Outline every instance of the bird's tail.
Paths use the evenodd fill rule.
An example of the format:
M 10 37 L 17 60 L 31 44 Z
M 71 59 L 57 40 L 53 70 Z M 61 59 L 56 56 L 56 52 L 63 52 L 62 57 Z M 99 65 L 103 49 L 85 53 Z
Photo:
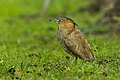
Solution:
M 92 61 L 96 59 L 95 55 L 92 54 L 92 52 L 90 52 L 86 50 L 85 50 L 84 54 L 83 59 L 90 61 Z

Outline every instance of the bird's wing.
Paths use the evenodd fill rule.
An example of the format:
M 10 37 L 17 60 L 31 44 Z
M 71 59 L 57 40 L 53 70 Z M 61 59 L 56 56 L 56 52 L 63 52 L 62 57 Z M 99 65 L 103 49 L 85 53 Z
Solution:
M 93 60 L 94 59 L 94 55 L 93 55 L 90 47 L 88 43 L 84 37 L 84 36 L 79 30 L 75 29 L 75 31 L 70 34 L 68 38 L 66 38 L 65 43 L 65 44 L 69 51 L 70 50 L 72 53 L 73 54 L 78 57 L 82 59 L 89 60 Z

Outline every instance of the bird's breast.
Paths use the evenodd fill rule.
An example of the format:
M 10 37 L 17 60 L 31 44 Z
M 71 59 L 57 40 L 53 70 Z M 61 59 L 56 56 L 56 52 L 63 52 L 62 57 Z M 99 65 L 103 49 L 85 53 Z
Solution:
M 59 40 L 61 45 L 67 53 L 71 53 L 70 52 L 67 47 L 65 43 L 65 42 L 68 38 L 70 36 L 65 33 L 67 32 L 63 32 L 59 30 L 57 32 L 58 36 L 58 40 Z

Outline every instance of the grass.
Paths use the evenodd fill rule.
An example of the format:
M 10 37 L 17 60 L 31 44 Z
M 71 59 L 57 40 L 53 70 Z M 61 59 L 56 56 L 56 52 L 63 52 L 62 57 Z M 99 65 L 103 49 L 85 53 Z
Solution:
M 56 24 L 53 23 L 48 21 L 51 17 L 58 16 L 64 13 L 65 15 L 69 16 L 75 20 L 78 24 L 80 29 L 84 32 L 91 32 L 96 30 L 98 28 L 89 26 L 93 24 L 99 15 L 91 15 L 88 13 L 79 13 L 77 10 L 78 7 L 82 7 L 87 6 L 89 2 L 86 0 L 81 0 L 81 5 L 76 6 L 75 4 L 78 4 L 79 0 L 73 1 L 75 0 L 71 0 L 70 4 L 74 4 L 72 6 L 68 8 L 69 12 L 65 12 L 63 5 L 64 6 L 69 6 L 71 5 L 66 5 L 66 2 L 61 2 L 58 0 L 53 3 L 50 3 L 57 7 L 56 7 L 58 11 L 53 7 L 48 9 L 48 11 L 45 15 L 45 16 L 40 17 L 42 16 L 37 15 L 39 12 L 43 1 L 37 0 L 25 0 L 27 1 L 21 0 L 8 0 L 7 2 L 3 0 L 1 0 L 0 3 L 0 13 L 1 11 L 0 18 L 0 71 L 0 80 L 12 80 L 12 79 L 16 80 L 16 79 L 20 80 L 20 79 L 24 80 L 28 79 L 29 80 L 106 80 L 119 80 L 120 72 L 120 45 L 119 40 L 120 42 L 120 37 L 113 34 L 96 35 L 94 34 L 85 35 L 89 43 L 90 43 L 94 53 L 96 57 L 96 60 L 92 62 L 89 62 L 82 60 L 73 61 L 73 63 L 70 63 L 71 56 L 65 52 L 64 52 L 59 43 L 56 37 L 56 32 L 57 28 Z M 59 3 L 58 7 L 55 2 L 59 2 Z M 15 71 L 18 76 L 14 75 Z

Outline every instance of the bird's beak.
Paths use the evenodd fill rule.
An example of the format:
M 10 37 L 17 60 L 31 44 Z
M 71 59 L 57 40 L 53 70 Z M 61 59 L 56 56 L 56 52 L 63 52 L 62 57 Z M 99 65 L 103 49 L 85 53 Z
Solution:
M 55 18 L 53 19 L 48 20 L 51 21 L 58 23 L 59 20 Z

